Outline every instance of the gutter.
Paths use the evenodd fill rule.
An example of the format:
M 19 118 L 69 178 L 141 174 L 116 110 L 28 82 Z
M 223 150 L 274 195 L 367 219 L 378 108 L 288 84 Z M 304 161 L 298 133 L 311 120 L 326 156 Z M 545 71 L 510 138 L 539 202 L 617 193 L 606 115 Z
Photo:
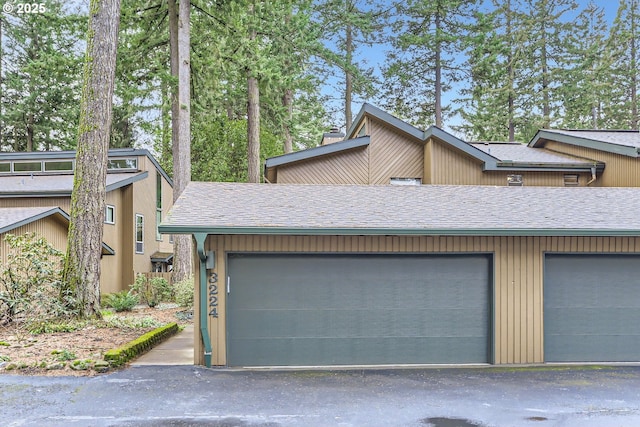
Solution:
M 200 334 L 204 347 L 204 356 L 205 366 L 209 368 L 211 367 L 212 348 L 210 340 L 210 336 L 208 328 L 207 315 L 208 312 L 207 307 L 207 282 L 206 267 L 207 255 L 204 250 L 204 244 L 207 234 L 203 233 L 195 233 L 193 235 L 196 241 L 198 256 L 200 260 L 200 278 L 199 282 L 200 298 L 200 314 L 199 318 Z

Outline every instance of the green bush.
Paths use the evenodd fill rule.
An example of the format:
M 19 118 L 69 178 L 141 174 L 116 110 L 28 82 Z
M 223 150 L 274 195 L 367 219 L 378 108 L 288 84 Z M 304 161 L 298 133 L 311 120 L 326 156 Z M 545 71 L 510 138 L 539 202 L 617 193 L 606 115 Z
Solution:
M 127 311 L 131 311 L 139 302 L 138 295 L 134 294 L 131 290 L 127 291 L 124 290 L 119 292 L 111 294 L 107 294 L 102 297 L 104 306 L 109 307 L 113 309 L 117 312 Z
M 194 286 L 193 277 L 189 277 L 173 284 L 173 288 L 175 301 L 178 304 L 182 307 L 189 308 L 193 306 L 194 298 Z
M 149 279 L 142 274 L 138 274 L 134 283 L 130 287 L 140 298 L 142 302 L 146 304 L 150 307 L 154 307 L 163 300 L 167 300 L 171 298 L 171 287 L 165 278 L 157 277 Z
M 64 287 L 61 280 L 61 275 L 63 260 L 63 254 L 57 250 L 45 239 L 33 233 L 28 233 L 18 236 L 9 234 L 5 236 L 5 240 L 8 244 L 9 248 L 6 265 L 0 265 L 0 323 L 40 321 L 64 317 L 70 317 L 76 314 L 74 310 L 75 301 L 69 290 Z

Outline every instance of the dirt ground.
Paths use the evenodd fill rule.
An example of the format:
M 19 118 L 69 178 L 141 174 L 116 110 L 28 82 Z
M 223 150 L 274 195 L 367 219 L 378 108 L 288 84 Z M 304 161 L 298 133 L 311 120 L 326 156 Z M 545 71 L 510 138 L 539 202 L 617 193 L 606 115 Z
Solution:
M 155 308 L 139 306 L 129 312 L 109 313 L 100 321 L 89 321 L 77 330 L 69 332 L 44 333 L 36 335 L 31 334 L 21 325 L 0 326 L 0 374 L 12 374 L 58 376 L 62 375 L 91 376 L 99 374 L 94 367 L 95 362 L 102 361 L 105 352 L 123 345 L 160 326 L 173 322 L 183 326 L 191 322 L 185 315 L 184 309 L 170 304 L 162 304 Z M 76 369 L 84 366 L 88 369 Z

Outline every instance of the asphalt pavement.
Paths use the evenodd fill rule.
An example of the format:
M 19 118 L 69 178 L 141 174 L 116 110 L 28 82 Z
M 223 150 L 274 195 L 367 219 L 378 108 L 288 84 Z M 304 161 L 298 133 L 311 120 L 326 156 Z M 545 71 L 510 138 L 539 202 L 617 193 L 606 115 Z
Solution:
M 640 426 L 640 366 L 539 367 L 519 368 L 458 368 L 273 371 L 214 369 L 192 366 L 171 366 L 143 365 L 96 377 L 34 377 L 0 374 L 0 424 L 7 426 L 196 426 L 230 427 L 235 426 L 414 426 L 418 427 L 577 426 L 583 427 Z

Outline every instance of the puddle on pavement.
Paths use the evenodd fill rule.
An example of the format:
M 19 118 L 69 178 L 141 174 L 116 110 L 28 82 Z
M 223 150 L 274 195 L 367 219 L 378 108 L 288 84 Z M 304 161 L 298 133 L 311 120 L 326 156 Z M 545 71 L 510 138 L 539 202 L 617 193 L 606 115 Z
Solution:
M 422 423 L 430 427 L 482 427 L 482 424 L 475 423 L 471 421 L 464 419 L 457 418 L 437 417 L 432 418 L 427 418 L 422 420 Z
M 548 419 L 549 418 L 538 416 L 534 416 L 526 418 L 525 418 L 526 420 L 531 421 L 547 421 Z

